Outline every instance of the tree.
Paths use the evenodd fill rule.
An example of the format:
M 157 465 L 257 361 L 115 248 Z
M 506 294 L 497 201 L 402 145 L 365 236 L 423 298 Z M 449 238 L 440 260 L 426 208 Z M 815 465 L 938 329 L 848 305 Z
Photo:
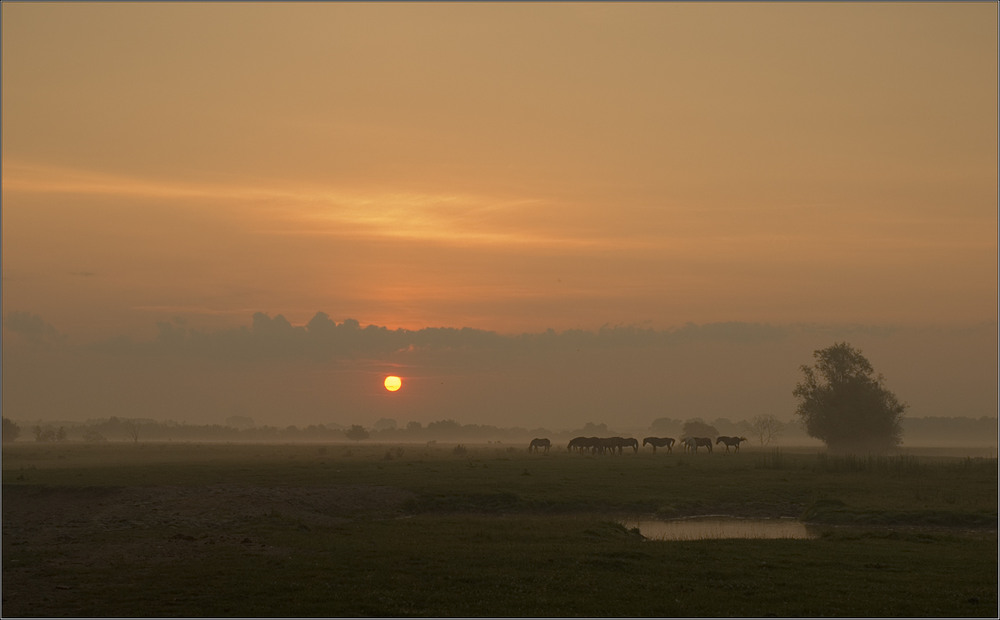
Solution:
M 381 418 L 373 424 L 373 428 L 378 431 L 389 430 L 393 430 L 397 428 L 397 424 L 396 420 L 389 418 Z
M 363 427 L 359 425 L 353 425 L 344 432 L 345 436 L 350 439 L 356 441 L 367 439 L 369 436 L 369 432 Z
M 699 419 L 693 419 L 685 422 L 682 427 L 683 437 L 708 437 L 713 439 L 719 435 L 719 431 L 713 426 L 705 423 Z
M 33 429 L 35 436 L 36 442 L 51 442 L 56 440 L 56 433 L 55 429 L 48 425 L 44 427 L 37 425 Z
M 254 428 L 255 423 L 252 417 L 243 415 L 233 415 L 226 418 L 226 425 L 239 430 L 244 430 Z
M 605 423 L 595 424 L 591 422 L 587 422 L 581 430 L 577 431 L 580 435 L 589 436 L 608 436 L 611 432 Z
M 428 423 L 427 428 L 427 435 L 440 439 L 450 439 L 459 436 L 462 432 L 462 425 L 452 419 L 445 419 Z
M 140 435 L 140 428 L 139 423 L 135 420 L 128 420 L 124 424 L 128 437 L 132 439 L 134 443 L 137 443 Z
M 650 425 L 650 430 L 653 434 L 668 435 L 674 432 L 683 425 L 680 421 L 664 417 L 661 417 L 654 420 Z
M 14 442 L 19 436 L 22 429 L 11 419 L 6 417 L 2 417 L 2 443 Z
M 750 422 L 749 427 L 751 433 L 759 439 L 762 448 L 778 437 L 782 433 L 784 425 L 772 414 L 755 416 Z
M 883 376 L 874 374 L 873 367 L 861 352 L 842 342 L 814 352 L 815 366 L 802 365 L 804 380 L 797 385 L 792 394 L 800 400 L 796 412 L 803 420 L 809 435 L 823 441 L 830 450 L 843 452 L 883 452 L 899 445 L 902 439 L 901 421 L 907 405 L 900 403 L 892 392 L 885 388 Z

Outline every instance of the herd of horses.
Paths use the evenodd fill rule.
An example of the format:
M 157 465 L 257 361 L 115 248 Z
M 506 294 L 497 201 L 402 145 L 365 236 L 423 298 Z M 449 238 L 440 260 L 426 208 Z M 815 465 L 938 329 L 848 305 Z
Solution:
M 614 454 L 621 455 L 626 448 L 632 448 L 636 454 L 639 450 L 639 442 L 635 438 L 611 437 L 604 438 L 596 437 L 575 437 L 569 443 L 566 450 L 573 452 L 596 454 Z M 711 454 L 713 447 L 712 439 L 707 437 L 686 437 L 681 439 L 680 446 L 687 452 L 697 452 L 699 447 L 705 447 Z M 671 453 L 676 440 L 670 437 L 647 437 L 643 439 L 642 446 L 651 445 L 655 453 L 658 448 L 665 448 Z M 746 437 L 718 436 L 715 441 L 715 445 L 724 444 L 727 453 L 732 446 L 737 453 L 742 442 L 747 441 Z M 529 453 L 536 452 L 548 453 L 551 447 L 551 441 L 547 438 L 536 438 L 531 441 L 528 449 Z

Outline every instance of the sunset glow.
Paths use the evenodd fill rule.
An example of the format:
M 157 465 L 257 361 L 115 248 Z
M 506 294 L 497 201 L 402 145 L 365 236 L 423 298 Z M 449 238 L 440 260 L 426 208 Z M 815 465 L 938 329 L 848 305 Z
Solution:
M 917 387 L 914 410 L 931 416 L 953 401 L 995 415 L 997 287 L 997 5 L 993 3 L 7 3 L 2 6 L 3 151 L 2 212 L 5 410 L 78 417 L 156 410 L 158 416 L 220 420 L 246 410 L 273 424 L 399 420 L 495 415 L 526 426 L 545 416 L 569 425 L 581 417 L 745 416 L 739 407 L 788 413 L 790 376 L 814 349 L 849 336 L 884 372 Z M 372 396 L 384 367 L 420 379 L 402 400 Z M 738 389 L 720 390 L 718 373 L 758 394 L 742 406 Z M 741 359 L 754 359 L 769 373 L 750 383 Z M 64 389 L 45 389 L 48 371 L 66 377 Z M 566 377 L 536 379 L 547 364 L 563 369 Z M 119 389 L 135 399 L 108 400 Z M 936 379 L 951 372 L 950 389 Z

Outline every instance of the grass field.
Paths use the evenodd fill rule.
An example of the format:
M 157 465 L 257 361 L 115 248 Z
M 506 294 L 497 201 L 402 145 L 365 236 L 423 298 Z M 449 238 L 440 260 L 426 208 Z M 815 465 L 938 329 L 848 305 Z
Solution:
M 615 457 L 571 454 L 555 447 L 549 455 L 529 455 L 522 445 L 442 445 L 68 444 L 12 444 L 3 448 L 3 616 L 444 616 L 997 616 L 997 459 L 906 454 L 889 457 L 831 457 L 812 450 L 751 450 L 735 454 L 628 453 Z M 622 517 L 670 518 L 710 514 L 756 517 L 800 517 L 820 526 L 821 537 L 809 540 L 650 541 L 616 523 Z

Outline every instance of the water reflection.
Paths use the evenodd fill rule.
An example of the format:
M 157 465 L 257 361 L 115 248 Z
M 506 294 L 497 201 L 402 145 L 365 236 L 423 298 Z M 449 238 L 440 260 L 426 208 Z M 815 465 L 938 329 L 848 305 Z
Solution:
M 793 519 L 743 519 L 728 517 L 699 517 L 666 521 L 660 520 L 622 520 L 621 523 L 628 528 L 637 528 L 644 537 L 654 540 L 688 540 L 740 538 L 745 539 L 804 539 L 815 538 L 819 535 L 809 530 L 805 524 Z

